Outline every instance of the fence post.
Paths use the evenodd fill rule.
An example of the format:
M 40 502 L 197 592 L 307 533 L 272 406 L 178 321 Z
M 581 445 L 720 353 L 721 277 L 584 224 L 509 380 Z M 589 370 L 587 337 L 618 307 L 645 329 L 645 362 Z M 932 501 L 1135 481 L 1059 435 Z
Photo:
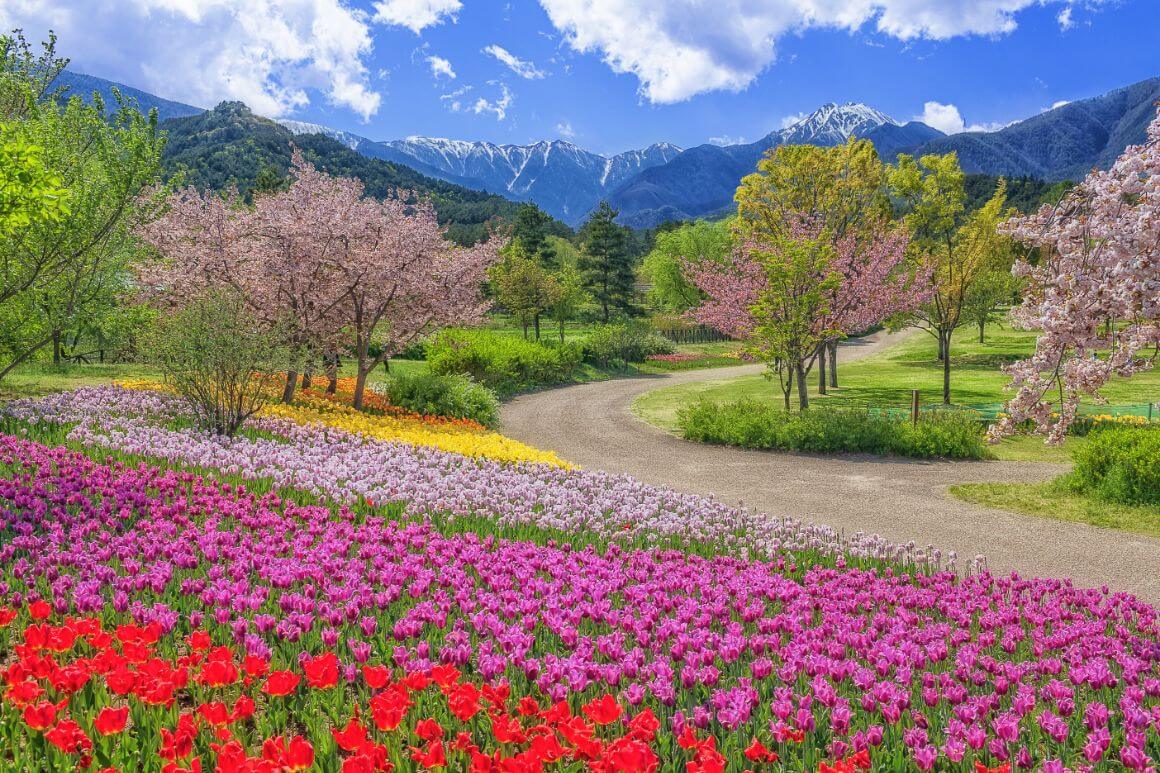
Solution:
M 917 426 L 919 415 L 919 389 L 912 389 L 911 400 L 911 412 L 912 426 Z

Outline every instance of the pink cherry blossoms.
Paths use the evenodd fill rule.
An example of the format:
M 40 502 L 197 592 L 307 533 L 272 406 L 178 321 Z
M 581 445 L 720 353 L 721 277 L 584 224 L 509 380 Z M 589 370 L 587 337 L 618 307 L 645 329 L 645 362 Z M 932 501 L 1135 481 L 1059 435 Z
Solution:
M 1012 271 L 1027 281 L 1023 304 L 1012 313 L 1017 326 L 1041 330 L 1034 356 L 1007 367 L 1017 393 L 1007 406 L 1009 416 L 991 428 L 994 439 L 1013 432 L 1016 424 L 1030 419 L 1052 444 L 1061 442 L 1084 394 L 1100 399 L 1099 390 L 1114 376 L 1128 376 L 1153 367 L 1160 348 L 1160 130 L 1160 114 L 1149 126 L 1145 143 L 1128 147 L 1108 171 L 1093 171 L 1054 207 L 1046 205 L 1033 215 L 1011 219 L 1001 229 L 1039 253 L 1038 264 L 1019 260 Z

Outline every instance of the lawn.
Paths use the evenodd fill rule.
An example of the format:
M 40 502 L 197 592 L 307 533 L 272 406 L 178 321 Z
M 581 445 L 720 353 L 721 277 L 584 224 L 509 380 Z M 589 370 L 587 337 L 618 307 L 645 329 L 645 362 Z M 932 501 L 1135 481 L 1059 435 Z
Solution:
M 1136 506 L 1111 503 L 1068 490 L 1065 485 L 1052 481 L 1038 484 L 975 483 L 950 486 L 950 495 L 962 500 L 998 509 L 1060 520 L 1086 523 L 1094 526 L 1120 529 L 1160 538 L 1160 507 L 1141 505 Z
M 816 395 L 816 375 L 810 380 L 812 400 L 819 404 L 877 408 L 892 407 L 903 411 L 909 404 L 911 389 L 918 389 L 924 406 L 941 402 L 942 371 L 933 337 L 916 330 L 908 338 L 886 351 L 840 366 L 838 387 L 825 396 Z M 990 326 L 984 343 L 979 344 L 975 328 L 959 329 L 952 346 L 952 399 L 955 404 L 994 412 L 1011 396 L 1005 389 L 1008 380 L 999 367 L 1029 355 L 1034 349 L 1035 333 Z M 669 386 L 640 396 L 633 405 L 634 412 L 646 421 L 669 431 L 676 431 L 679 408 L 701 398 L 723 402 L 747 398 L 780 406 L 782 398 L 778 385 L 761 375 Z M 1135 406 L 1137 412 L 1145 410 L 1147 401 L 1160 399 L 1160 371 L 1155 370 L 1113 382 L 1104 391 L 1112 406 Z M 995 451 L 1000 459 L 1049 461 L 1067 461 L 1073 438 L 1062 448 L 1045 448 L 1039 438 L 1016 438 L 1000 445 Z M 1094 413 L 1108 410 L 1109 406 L 1089 405 L 1084 408 Z

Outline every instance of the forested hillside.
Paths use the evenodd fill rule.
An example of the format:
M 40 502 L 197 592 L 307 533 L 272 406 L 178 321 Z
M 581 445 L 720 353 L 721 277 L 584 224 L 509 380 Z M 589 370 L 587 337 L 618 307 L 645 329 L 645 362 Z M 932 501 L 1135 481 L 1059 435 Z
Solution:
M 407 167 L 364 156 L 333 139 L 320 134 L 295 136 L 286 128 L 271 120 L 257 116 L 241 102 L 225 102 L 202 114 L 165 121 L 162 126 L 169 138 L 162 161 L 167 175 L 183 173 L 185 182 L 200 188 L 220 189 L 235 186 L 247 197 L 257 188 L 277 187 L 283 183 L 291 159 L 292 144 L 301 148 L 312 163 L 331 174 L 359 177 L 371 195 L 380 197 L 394 189 L 415 190 L 433 197 L 441 224 L 448 224 L 452 238 L 462 243 L 474 242 L 484 237 L 490 222 L 512 222 L 520 205 L 502 197 L 473 190 L 425 176 Z M 560 223 L 559 230 L 568 230 Z

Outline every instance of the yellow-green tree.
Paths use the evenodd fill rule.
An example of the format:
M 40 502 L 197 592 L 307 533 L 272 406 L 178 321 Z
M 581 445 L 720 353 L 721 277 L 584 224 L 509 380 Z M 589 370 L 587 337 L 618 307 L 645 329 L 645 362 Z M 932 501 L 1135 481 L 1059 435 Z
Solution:
M 1010 266 L 1012 245 L 1009 238 L 998 233 L 997 226 L 1014 214 L 1006 205 L 1006 184 L 1001 181 L 991 199 L 981 208 L 968 213 L 965 208 L 964 176 L 955 153 L 942 155 L 930 154 L 917 159 L 903 155 L 891 173 L 891 187 L 903 206 L 905 222 L 911 235 L 909 246 L 913 259 L 928 271 L 931 277 L 930 300 L 911 314 L 911 322 L 935 337 L 943 367 L 943 403 L 951 403 L 951 342 L 954 331 L 968 320 L 964 310 L 973 290 L 981 281 L 1004 265 Z
M 29 141 L 19 125 L 14 122 L 9 124 L 0 123 L 0 234 L 8 234 L 46 220 L 59 218 L 66 211 L 66 192 L 61 183 L 60 176 L 45 165 L 43 149 Z
M 561 289 L 556 279 L 540 262 L 537 258 L 529 255 L 519 238 L 515 238 L 503 249 L 501 261 L 488 272 L 495 299 L 522 324 L 524 339 L 528 339 L 529 327 L 533 327 L 536 341 L 540 339 L 540 319 L 543 314 L 551 310 L 560 299 Z

